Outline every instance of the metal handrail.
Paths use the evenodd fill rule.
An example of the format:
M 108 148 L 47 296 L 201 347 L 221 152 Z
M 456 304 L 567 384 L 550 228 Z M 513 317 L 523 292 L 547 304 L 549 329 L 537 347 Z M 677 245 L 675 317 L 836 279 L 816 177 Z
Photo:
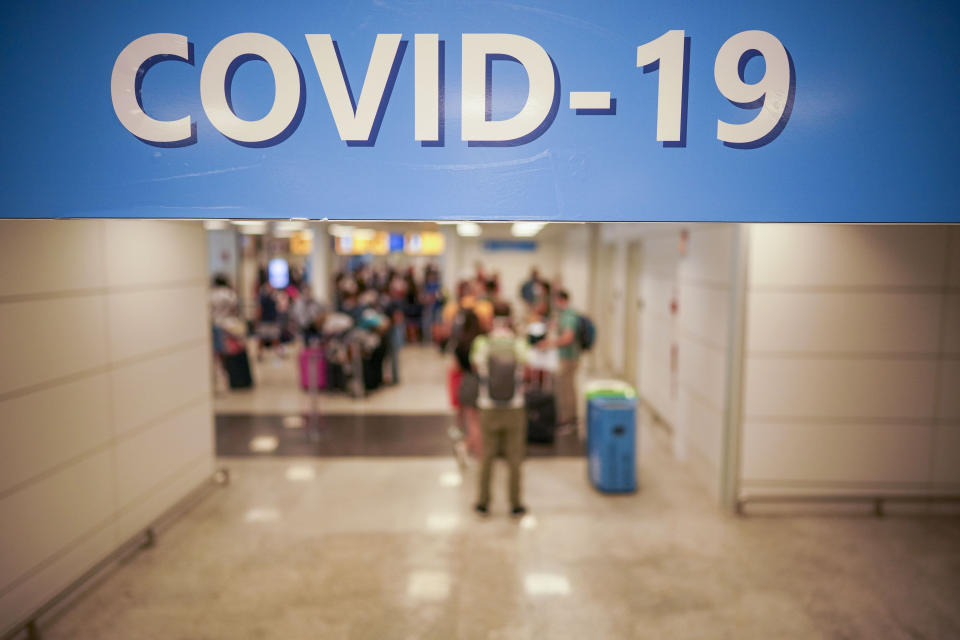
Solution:
M 201 501 L 212 486 L 229 484 L 229 470 L 221 467 L 205 482 L 200 485 L 155 519 L 143 530 L 130 538 L 100 560 L 80 576 L 2 634 L 2 640 L 12 640 L 25 631 L 27 640 L 39 640 L 41 636 L 38 625 L 39 619 L 54 610 L 70 598 L 80 593 L 84 585 L 110 566 L 142 550 L 155 546 L 158 532 L 167 527 Z
M 740 516 L 745 516 L 744 507 L 751 503 L 764 503 L 768 504 L 787 503 L 827 503 L 831 502 L 840 503 L 873 503 L 873 514 L 877 517 L 885 516 L 884 507 L 887 502 L 938 503 L 960 502 L 960 494 L 761 494 L 740 496 L 736 503 L 736 513 Z

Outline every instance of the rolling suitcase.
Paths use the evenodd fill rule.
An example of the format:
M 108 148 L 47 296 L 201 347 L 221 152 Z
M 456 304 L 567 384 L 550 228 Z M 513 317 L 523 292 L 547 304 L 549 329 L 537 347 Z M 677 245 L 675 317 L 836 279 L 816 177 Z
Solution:
M 386 345 L 382 343 L 375 348 L 368 357 L 362 359 L 362 373 L 363 383 L 365 390 L 370 391 L 378 389 L 383 383 L 383 364 L 386 352 Z
M 244 389 L 252 387 L 253 383 L 248 356 L 246 350 L 242 350 L 234 354 L 226 354 L 222 356 L 223 365 L 228 377 L 230 389 Z
M 306 347 L 299 353 L 300 387 L 305 390 L 314 389 L 325 389 L 327 385 L 327 364 L 321 347 Z
M 348 386 L 348 377 L 344 367 L 341 363 L 332 361 L 326 361 L 326 380 L 328 389 L 339 391 L 346 391 Z
M 552 444 L 554 440 L 556 425 L 556 410 L 555 397 L 552 391 L 530 390 L 525 393 L 524 401 L 527 415 L 527 441 L 531 443 Z

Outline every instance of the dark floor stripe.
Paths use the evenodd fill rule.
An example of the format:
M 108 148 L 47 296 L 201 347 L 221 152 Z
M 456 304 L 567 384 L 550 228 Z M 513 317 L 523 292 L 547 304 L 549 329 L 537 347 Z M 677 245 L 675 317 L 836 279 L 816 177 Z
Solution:
M 227 414 L 216 414 L 216 455 L 225 456 L 300 456 L 333 457 L 363 456 L 367 457 L 450 456 L 452 450 L 447 431 L 453 418 L 447 415 L 387 415 L 327 414 L 312 416 L 304 414 L 305 427 L 297 429 L 283 428 L 283 415 Z M 583 455 L 583 448 L 575 433 L 559 434 L 554 445 L 528 445 L 528 457 L 579 457 Z M 250 443 L 257 436 L 274 436 L 279 443 L 275 451 L 267 453 L 251 452 Z

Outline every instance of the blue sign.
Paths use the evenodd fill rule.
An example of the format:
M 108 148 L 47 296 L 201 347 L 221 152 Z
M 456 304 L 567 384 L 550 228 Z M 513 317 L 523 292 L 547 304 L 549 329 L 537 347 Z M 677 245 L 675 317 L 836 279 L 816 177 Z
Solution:
M 496 240 L 485 240 L 483 246 L 485 251 L 506 251 L 529 252 L 535 252 L 537 248 L 537 242 L 529 240 L 494 239 Z
M 0 112 L 5 128 L 0 215 L 14 217 L 115 217 L 399 219 L 960 222 L 960 132 L 953 116 L 960 99 L 960 4 L 881 1 L 867 5 L 829 2 L 579 2 L 560 0 L 466 2 L 373 0 L 370 4 L 239 0 L 87 3 L 13 0 L 0 7 L 3 91 Z

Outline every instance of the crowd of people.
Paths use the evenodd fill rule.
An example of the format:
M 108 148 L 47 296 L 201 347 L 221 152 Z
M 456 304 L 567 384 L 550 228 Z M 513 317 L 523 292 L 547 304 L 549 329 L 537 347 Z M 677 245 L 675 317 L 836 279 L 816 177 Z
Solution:
M 444 287 L 439 268 L 431 262 L 418 273 L 412 266 L 400 271 L 383 264 L 365 264 L 335 273 L 330 304 L 315 299 L 299 275 L 292 273 L 287 287 L 276 289 L 263 273 L 257 289 L 257 310 L 248 332 L 239 318 L 237 296 L 223 276 L 217 276 L 210 294 L 215 348 L 233 384 L 232 359 L 246 357 L 244 335 L 255 336 L 258 359 L 269 348 L 280 349 L 299 338 L 305 348 L 301 351 L 302 386 L 306 372 L 321 368 L 309 386 L 366 393 L 384 384 L 400 383 L 400 348 L 407 343 L 430 344 L 448 355 L 447 385 L 457 422 L 449 430 L 459 462 L 467 466 L 472 458 L 479 462 L 480 490 L 475 507 L 480 514 L 488 512 L 490 472 L 494 458 L 502 453 L 508 461 L 511 510 L 514 515 L 523 515 L 520 473 L 526 442 L 552 442 L 555 432 L 574 429 L 578 424 L 576 378 L 581 354 L 593 344 L 593 326 L 589 319 L 573 310 L 568 292 L 533 269 L 518 291 L 520 309 L 516 309 L 503 297 L 498 274 L 488 274 L 480 264 L 451 290 Z M 315 359 L 306 364 L 303 360 L 309 353 Z

